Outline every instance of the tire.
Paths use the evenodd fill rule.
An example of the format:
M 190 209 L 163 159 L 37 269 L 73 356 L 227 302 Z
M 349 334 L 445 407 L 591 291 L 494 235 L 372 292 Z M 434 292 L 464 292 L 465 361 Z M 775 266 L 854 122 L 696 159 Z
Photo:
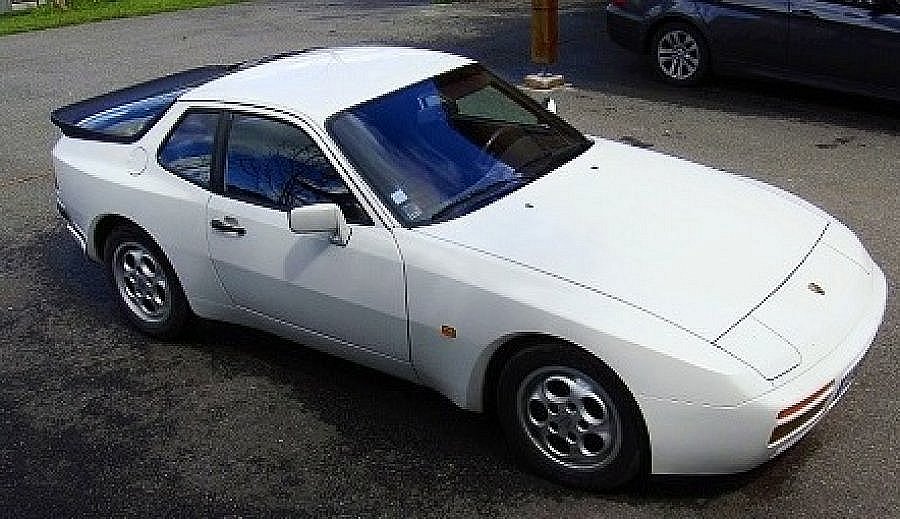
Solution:
M 499 422 L 514 454 L 535 472 L 547 478 L 567 485 L 594 490 L 612 490 L 631 481 L 644 472 L 649 450 L 646 429 L 634 399 L 615 374 L 596 358 L 574 347 L 560 344 L 541 344 L 529 347 L 513 356 L 503 368 L 498 382 L 496 399 Z
M 704 38 L 698 30 L 689 24 L 677 22 L 663 24 L 654 35 L 650 52 L 653 67 L 658 77 L 670 84 L 681 86 L 689 86 L 697 84 L 704 79 L 710 69 L 710 57 L 708 47 Z
M 180 282 L 165 255 L 151 238 L 144 232 L 132 226 L 121 226 L 114 229 L 106 240 L 104 248 L 104 260 L 114 297 L 119 307 L 134 326 L 144 333 L 158 338 L 169 339 L 174 338 L 182 332 L 190 316 L 190 310 Z

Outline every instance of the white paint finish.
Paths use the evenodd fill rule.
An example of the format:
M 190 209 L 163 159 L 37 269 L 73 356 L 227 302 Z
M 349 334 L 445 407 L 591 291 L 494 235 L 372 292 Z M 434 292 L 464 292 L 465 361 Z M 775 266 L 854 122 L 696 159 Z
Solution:
M 131 175 L 138 175 L 144 172 L 148 165 L 147 151 L 141 146 L 136 146 L 131 151 L 129 155 L 128 164 L 126 168 Z
M 84 232 L 88 255 L 95 260 L 101 260 L 103 244 L 95 242 L 96 225 L 107 215 L 116 215 L 127 219 L 144 229 L 164 251 L 177 274 L 191 303 L 199 299 L 223 301 L 224 297 L 210 265 L 206 243 L 205 216 L 208 193 L 164 170 L 154 160 L 141 175 L 129 175 L 128 166 L 132 152 L 141 142 L 134 145 L 112 144 L 62 138 L 54 149 L 54 157 L 59 185 L 58 196 L 66 207 L 74 224 Z M 146 136 L 151 140 L 159 138 L 159 134 Z M 166 116 L 170 125 L 176 116 Z
M 745 362 L 758 371 L 768 380 L 772 380 L 798 366 L 801 361 L 801 354 L 794 346 L 752 315 L 743 320 L 716 342 L 717 345 Z
M 825 217 L 735 176 L 675 158 L 600 139 L 589 151 L 560 169 L 493 204 L 456 220 L 422 228 L 420 231 L 510 259 L 610 295 L 647 310 L 712 341 L 745 316 L 794 270 L 823 232 Z
M 772 457 L 765 446 L 774 426 L 778 409 L 768 404 L 733 407 L 704 406 L 686 402 L 664 399 L 646 398 L 640 403 L 648 427 L 653 452 L 650 471 L 655 474 L 724 474 L 749 470 Z
M 409 359 L 403 272 L 399 251 L 389 229 L 372 226 L 352 226 L 352 237 L 345 247 L 331 243 L 331 235 L 323 233 L 300 234 L 290 231 L 287 212 L 258 206 L 213 194 L 210 199 L 207 220 L 233 218 L 236 225 L 247 229 L 244 236 L 216 231 L 208 226 L 209 253 L 219 278 L 235 305 L 255 311 L 267 316 L 403 360 Z
M 623 379 L 634 394 L 716 405 L 734 405 L 770 389 L 771 385 L 745 364 L 700 338 L 624 303 L 519 265 L 410 230 L 396 230 L 395 234 L 406 264 L 412 360 L 424 383 L 439 390 L 463 407 L 480 409 L 482 375 L 493 349 L 512 335 L 531 332 L 564 339 L 584 348 L 602 359 Z M 457 339 L 447 339 L 439 333 L 443 323 L 457 327 Z
M 813 364 L 842 344 L 843 339 L 862 317 L 866 309 L 863 303 L 871 300 L 873 292 L 873 275 L 832 247 L 820 244 L 787 282 L 753 313 L 753 317 L 764 323 L 799 350 L 805 361 Z M 817 294 L 808 288 L 811 282 L 824 288 L 824 295 Z M 873 264 L 869 259 L 867 267 L 872 268 Z
M 867 273 L 873 273 L 873 268 L 874 264 L 860 241 L 854 233 L 840 222 L 833 220 L 823 237 L 821 243 L 844 255 Z
M 839 383 L 867 352 L 874 338 L 885 311 L 887 288 L 885 277 L 879 268 L 873 265 L 870 296 L 859 303 L 863 309 L 860 318 L 838 347 L 815 363 L 804 360 L 800 368 L 791 372 L 792 377 L 780 377 L 777 386 L 761 395 L 738 406 L 700 406 L 664 399 L 639 399 L 653 447 L 652 472 L 658 474 L 731 473 L 748 470 L 781 453 L 788 446 L 796 442 L 814 426 L 815 422 L 808 424 L 782 444 L 771 448 L 766 445 L 773 428 L 778 411 L 794 405 L 831 381 Z
M 469 59 L 442 52 L 396 47 L 347 47 L 311 51 L 267 63 L 228 75 L 196 88 L 181 97 L 183 101 L 199 100 L 244 103 L 282 109 L 307 115 L 320 126 L 330 116 L 339 111 L 441 73 L 473 62 Z

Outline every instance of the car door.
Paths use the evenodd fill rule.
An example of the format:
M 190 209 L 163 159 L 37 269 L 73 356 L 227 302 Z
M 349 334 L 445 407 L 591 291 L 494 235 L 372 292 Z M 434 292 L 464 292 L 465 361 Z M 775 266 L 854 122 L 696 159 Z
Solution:
M 715 61 L 732 65 L 755 65 L 764 68 L 782 69 L 787 65 L 787 53 L 789 0 L 697 0 L 696 5 L 701 16 L 706 23 L 710 46 Z
M 209 200 L 207 215 L 209 253 L 220 281 L 235 305 L 333 339 L 401 360 L 409 359 L 403 270 L 399 251 L 390 230 L 374 222 L 317 143 L 299 122 L 267 114 L 235 112 L 227 114 L 224 142 L 220 144 L 220 186 Z M 325 202 L 339 204 L 351 227 L 351 238 L 345 246 L 334 245 L 324 233 L 298 234 L 289 230 L 288 213 L 292 207 Z
M 220 110 L 176 105 L 148 135 L 148 143 L 160 141 L 155 160 L 147 160 L 147 171 L 142 174 L 148 183 L 152 179 L 153 188 L 145 191 L 141 204 L 132 204 L 131 210 L 146 214 L 137 221 L 153 223 L 152 232 L 179 274 L 181 284 L 189 298 L 194 311 L 202 315 L 214 314 L 216 306 L 228 301 L 209 262 L 205 228 L 202 224 L 205 219 L 211 189 L 211 175 L 216 136 L 220 118 Z
M 791 0 L 789 59 L 792 69 L 812 78 L 827 78 L 841 82 L 848 82 L 865 87 L 873 86 L 897 88 L 900 75 L 900 22 L 894 9 L 892 0 Z

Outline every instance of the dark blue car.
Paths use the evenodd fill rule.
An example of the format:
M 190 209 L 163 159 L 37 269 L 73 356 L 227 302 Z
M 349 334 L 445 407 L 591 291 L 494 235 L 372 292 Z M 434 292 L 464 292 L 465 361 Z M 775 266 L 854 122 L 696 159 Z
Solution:
M 760 75 L 863 94 L 900 100 L 900 0 L 612 0 L 607 9 L 608 32 L 612 40 L 630 50 L 649 55 L 655 71 L 663 80 L 676 85 L 694 85 L 713 69 L 717 72 Z

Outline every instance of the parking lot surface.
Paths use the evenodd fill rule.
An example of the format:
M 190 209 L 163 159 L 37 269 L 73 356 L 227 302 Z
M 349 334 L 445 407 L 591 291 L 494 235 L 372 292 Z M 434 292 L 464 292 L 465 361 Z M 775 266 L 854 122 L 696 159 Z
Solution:
M 591 494 L 554 485 L 525 472 L 509 454 L 493 420 L 460 410 L 432 391 L 344 362 L 262 333 L 221 323 L 201 322 L 182 340 L 163 344 L 132 331 L 116 311 L 101 268 L 85 260 L 53 215 L 50 152 L 55 133 L 46 116 L 57 106 L 177 70 L 208 63 L 229 63 L 290 49 L 375 42 L 437 48 L 477 57 L 515 83 L 536 68 L 528 63 L 529 12 L 526 3 L 314 2 L 256 2 L 99 23 L 0 38 L 0 453 L 0 517 L 103 515 L 237 515 L 459 517 L 872 517 L 893 516 L 898 509 L 898 320 L 895 280 L 900 279 L 900 107 L 879 101 L 778 83 L 724 78 L 690 91 L 658 84 L 640 59 L 612 45 L 605 36 L 600 2 L 563 1 L 559 71 L 573 86 L 556 94 L 561 114 L 587 133 L 624 141 L 757 178 L 796 193 L 832 213 L 856 231 L 889 278 L 889 313 L 854 386 L 837 408 L 798 445 L 779 458 L 747 474 L 725 477 L 655 478 L 612 495 Z

